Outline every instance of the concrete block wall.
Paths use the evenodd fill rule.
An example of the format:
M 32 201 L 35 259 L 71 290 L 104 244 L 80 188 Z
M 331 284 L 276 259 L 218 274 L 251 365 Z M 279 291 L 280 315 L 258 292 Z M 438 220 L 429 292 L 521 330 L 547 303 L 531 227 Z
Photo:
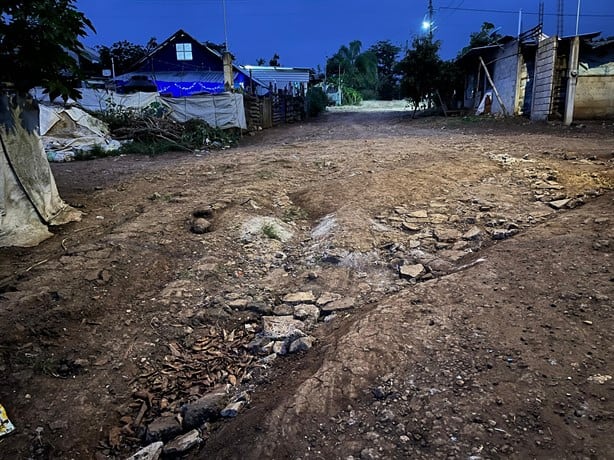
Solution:
M 537 52 L 531 114 L 531 120 L 542 121 L 547 120 L 551 112 L 553 83 L 557 46 L 557 37 L 552 37 L 540 42 Z
M 614 118 L 614 75 L 580 75 L 577 81 L 576 92 L 574 104 L 574 119 Z
M 498 56 L 494 66 L 493 74 L 492 78 L 509 116 L 514 113 L 515 97 L 518 75 L 518 42 L 514 41 L 506 45 Z M 492 113 L 504 113 L 497 99 L 493 93 L 493 100 Z

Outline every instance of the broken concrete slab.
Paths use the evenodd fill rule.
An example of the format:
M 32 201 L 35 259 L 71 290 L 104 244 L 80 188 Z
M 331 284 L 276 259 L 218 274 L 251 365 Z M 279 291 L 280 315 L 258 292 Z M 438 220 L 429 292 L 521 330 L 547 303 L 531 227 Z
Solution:
M 322 306 L 339 299 L 341 298 L 341 295 L 337 293 L 325 292 L 316 300 L 316 305 L 321 307 Z
M 312 348 L 314 339 L 310 336 L 302 337 L 295 340 L 291 343 L 288 349 L 289 353 L 296 353 L 302 351 L 306 351 Z
M 304 291 L 300 292 L 290 293 L 283 297 L 282 301 L 287 304 L 294 305 L 305 303 L 314 303 L 316 299 L 312 291 Z
M 416 279 L 425 274 L 427 269 L 421 264 L 415 264 L 413 265 L 402 265 L 399 270 L 400 275 L 405 278 Z
M 334 301 L 322 306 L 321 309 L 322 314 L 329 314 L 338 311 L 348 310 L 353 308 L 355 304 L 355 299 L 352 297 L 345 297 Z
M 320 309 L 316 305 L 308 304 L 301 304 L 294 307 L 293 316 L 300 321 L 304 321 L 309 324 L 314 324 L 318 321 L 320 314 Z
M 462 235 L 462 239 L 467 240 L 474 240 L 478 238 L 482 233 L 482 231 L 479 227 L 475 226 L 473 226 L 467 231 L 463 234 Z
M 447 243 L 452 243 L 461 238 L 462 235 L 461 232 L 455 229 L 441 228 L 434 230 L 434 235 L 436 239 L 440 242 Z

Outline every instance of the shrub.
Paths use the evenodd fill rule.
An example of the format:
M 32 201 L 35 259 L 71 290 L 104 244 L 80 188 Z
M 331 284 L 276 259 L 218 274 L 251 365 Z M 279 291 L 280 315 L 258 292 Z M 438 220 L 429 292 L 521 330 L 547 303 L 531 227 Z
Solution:
M 321 87 L 310 87 L 307 92 L 307 112 L 309 116 L 316 116 L 325 110 L 328 104 L 328 98 L 326 94 Z
M 348 86 L 342 86 L 342 105 L 360 105 L 363 99 L 361 94 L 353 88 Z

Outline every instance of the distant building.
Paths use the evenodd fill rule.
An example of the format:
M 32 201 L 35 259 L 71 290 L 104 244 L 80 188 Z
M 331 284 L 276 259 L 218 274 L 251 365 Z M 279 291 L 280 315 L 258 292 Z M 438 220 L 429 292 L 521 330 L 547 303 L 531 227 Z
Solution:
M 178 30 L 145 57 L 135 64 L 132 71 L 116 77 L 118 90 L 130 90 L 131 86 L 140 89 L 157 90 L 160 94 L 175 97 L 183 97 L 198 94 L 214 94 L 226 91 L 224 80 L 224 67 L 222 54 L 200 42 L 183 30 Z M 261 85 L 239 66 L 232 64 L 233 82 L 233 88 L 239 90 Z
M 574 119 L 614 118 L 614 40 L 594 40 L 600 33 L 583 34 L 577 37 L 549 37 L 543 34 L 539 26 L 522 34 L 516 38 L 507 36 L 492 45 L 471 49 L 457 60 L 465 70 L 464 107 L 493 114 L 506 113 L 512 115 L 523 115 L 535 120 L 564 119 L 566 112 Z M 575 47 L 578 57 L 577 68 L 571 62 Z
M 246 65 L 242 67 L 243 71 L 251 76 L 263 85 L 258 90 L 259 94 L 269 91 L 275 92 L 280 91 L 285 91 L 294 95 L 305 95 L 311 78 L 312 70 L 307 68 L 287 67 L 259 66 Z

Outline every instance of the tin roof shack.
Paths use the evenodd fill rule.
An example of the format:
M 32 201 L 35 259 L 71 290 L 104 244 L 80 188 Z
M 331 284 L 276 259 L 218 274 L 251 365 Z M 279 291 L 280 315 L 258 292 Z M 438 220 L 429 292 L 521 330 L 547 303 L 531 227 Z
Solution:
M 148 55 L 136 63 L 132 72 L 121 75 L 116 78 L 118 89 L 123 88 L 136 78 L 146 79 L 154 84 L 157 88 L 158 92 L 166 96 L 183 97 L 199 94 L 214 94 L 226 91 L 224 76 L 224 58 L 222 54 L 200 42 L 184 31 L 180 29 L 156 48 Z M 253 86 L 248 73 L 238 66 L 231 64 L 233 84 L 234 89 L 243 89 Z M 254 80 L 255 85 L 261 84 Z
M 580 120 L 585 119 L 614 118 L 614 38 L 609 40 L 593 41 L 589 42 L 585 41 L 580 42 L 579 62 L 573 114 L 574 119 Z
M 266 92 L 277 92 L 281 90 L 285 91 L 293 95 L 305 96 L 312 72 L 309 68 L 285 67 L 259 66 L 246 65 L 242 67 L 245 72 L 263 85 L 259 91 L 259 95 L 264 88 Z
M 477 109 L 479 113 L 502 114 L 506 115 L 514 112 L 516 92 L 516 87 L 518 79 L 518 63 L 519 41 L 510 36 L 504 36 L 495 44 L 471 49 L 458 59 L 458 63 L 465 72 L 465 87 L 463 99 L 463 104 L 465 108 Z

